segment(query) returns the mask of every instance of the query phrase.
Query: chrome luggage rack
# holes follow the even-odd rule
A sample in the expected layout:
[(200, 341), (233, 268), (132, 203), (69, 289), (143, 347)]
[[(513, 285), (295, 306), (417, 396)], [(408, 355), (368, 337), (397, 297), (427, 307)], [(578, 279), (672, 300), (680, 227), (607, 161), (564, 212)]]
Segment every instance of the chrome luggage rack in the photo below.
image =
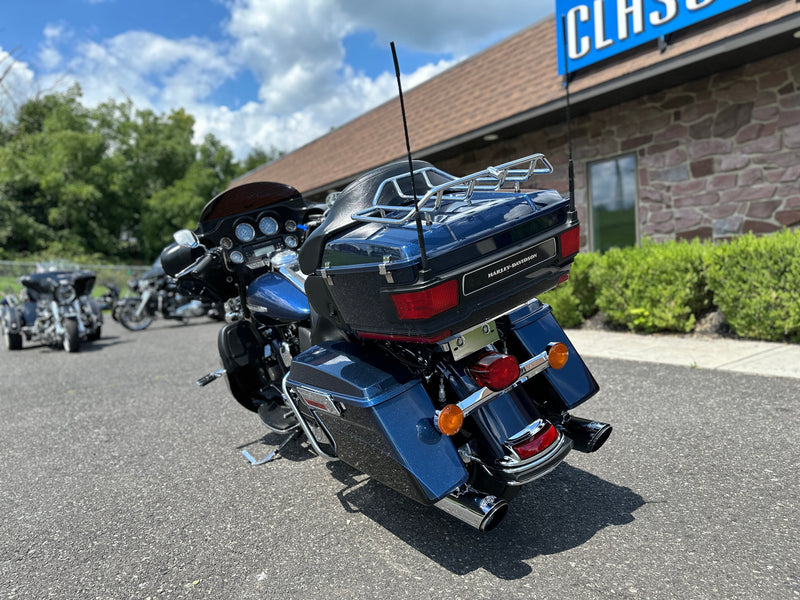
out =
[[(495, 191), (513, 183), (515, 190), (519, 190), (519, 185), (537, 175), (553, 173), (553, 168), (543, 154), (537, 153), (497, 166), (491, 166), (481, 171), (460, 178), (456, 178), (434, 167), (426, 167), (412, 172), (416, 176), (421, 176), (428, 190), (414, 204), (414, 195), (403, 192), (399, 181), (410, 179), (408, 173), (389, 178), (383, 181), (374, 195), (371, 207), (352, 213), (351, 218), (358, 221), (373, 222), (392, 225), (401, 225), (411, 221), (417, 209), (428, 224), (432, 223), (432, 216), (439, 208), (445, 198), (452, 201), (461, 201), (470, 204), (473, 193), (477, 191)], [(380, 204), (379, 200), (387, 186), (393, 186), (395, 197), (409, 203), (404, 205), (392, 205)], [(430, 176), (434, 173), (449, 181), (435, 186)], [(436, 198), (432, 206), (426, 206), (431, 198)], [(526, 168), (512, 168), (528, 163)]]

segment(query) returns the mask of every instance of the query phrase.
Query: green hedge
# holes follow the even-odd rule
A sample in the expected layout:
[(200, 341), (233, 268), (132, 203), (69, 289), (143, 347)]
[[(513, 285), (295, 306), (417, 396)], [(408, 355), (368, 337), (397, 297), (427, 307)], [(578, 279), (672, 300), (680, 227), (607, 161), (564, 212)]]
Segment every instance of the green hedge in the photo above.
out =
[(747, 235), (716, 247), (714, 252), (709, 254), (706, 261), (706, 269), (709, 286), (713, 291), (715, 304), (720, 308), (732, 330), (739, 336), (774, 341), (787, 341), (800, 342), (800, 231), (786, 230), (776, 234), (759, 237)]
[(551, 305), (554, 313), (562, 326), (567, 327), (577, 327), (587, 318), (593, 316), (598, 310), (596, 300), (596, 289), (590, 278), (590, 274), (600, 260), (600, 255), (593, 253), (584, 253), (576, 255), (570, 274), (568, 282), (547, 293), (541, 295), (540, 300)]
[(643, 243), (640, 247), (614, 248), (602, 255), (591, 253), (577, 255), (569, 282), (541, 296), (542, 301), (549, 303), (561, 324), (566, 327), (576, 327), (599, 310), (611, 324), (640, 332), (670, 331), (689, 332), (694, 328), (697, 319), (710, 310), (719, 309), (723, 314), (731, 331), (737, 336), (776, 341), (800, 342), (800, 232), (787, 230), (774, 235), (758, 237), (747, 235), (722, 244), (691, 242)]
[(605, 253), (591, 273), (591, 279), (597, 290), (597, 305), (599, 310), (605, 313), (610, 322), (639, 332), (670, 331), (687, 332), (693, 330), (697, 315), (708, 310), (711, 304), (711, 295), (704, 276), (704, 256), (712, 247), (696, 242), (682, 243), (657, 244), (649, 241), (640, 246), (621, 249), (614, 248)]

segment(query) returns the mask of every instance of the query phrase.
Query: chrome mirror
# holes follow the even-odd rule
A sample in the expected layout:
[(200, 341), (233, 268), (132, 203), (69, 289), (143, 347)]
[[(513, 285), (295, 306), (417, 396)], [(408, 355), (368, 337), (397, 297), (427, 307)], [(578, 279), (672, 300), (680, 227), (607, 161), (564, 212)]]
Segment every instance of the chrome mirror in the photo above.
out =
[(174, 233), (173, 238), (177, 244), (183, 247), (196, 248), (200, 245), (197, 236), (191, 231), (187, 229), (182, 229)]

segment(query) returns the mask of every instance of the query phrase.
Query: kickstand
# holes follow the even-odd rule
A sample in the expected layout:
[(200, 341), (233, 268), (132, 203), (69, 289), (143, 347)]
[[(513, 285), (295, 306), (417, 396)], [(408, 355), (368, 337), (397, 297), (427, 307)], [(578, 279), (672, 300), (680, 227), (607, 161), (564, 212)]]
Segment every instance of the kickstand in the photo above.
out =
[(300, 429), (295, 429), (276, 449), (261, 460), (257, 460), (246, 450), (241, 451), (245, 458), (249, 461), (251, 465), (259, 465), (264, 464), (278, 458), (279, 452), (292, 440), (300, 433)]

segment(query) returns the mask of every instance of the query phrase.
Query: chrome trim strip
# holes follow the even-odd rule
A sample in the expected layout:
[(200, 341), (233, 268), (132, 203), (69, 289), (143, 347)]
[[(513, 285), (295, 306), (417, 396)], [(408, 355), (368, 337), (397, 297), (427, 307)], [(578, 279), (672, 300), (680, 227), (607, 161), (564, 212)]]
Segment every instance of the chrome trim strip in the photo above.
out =
[(470, 452), (467, 458), (479, 464), (491, 475), (497, 478), (499, 473), (507, 485), (522, 485), (546, 475), (553, 471), (573, 448), (573, 440), (559, 431), (559, 437), (544, 453), (531, 458), (526, 462), (522, 462), (513, 466), (501, 463), (492, 465), (485, 462)]

